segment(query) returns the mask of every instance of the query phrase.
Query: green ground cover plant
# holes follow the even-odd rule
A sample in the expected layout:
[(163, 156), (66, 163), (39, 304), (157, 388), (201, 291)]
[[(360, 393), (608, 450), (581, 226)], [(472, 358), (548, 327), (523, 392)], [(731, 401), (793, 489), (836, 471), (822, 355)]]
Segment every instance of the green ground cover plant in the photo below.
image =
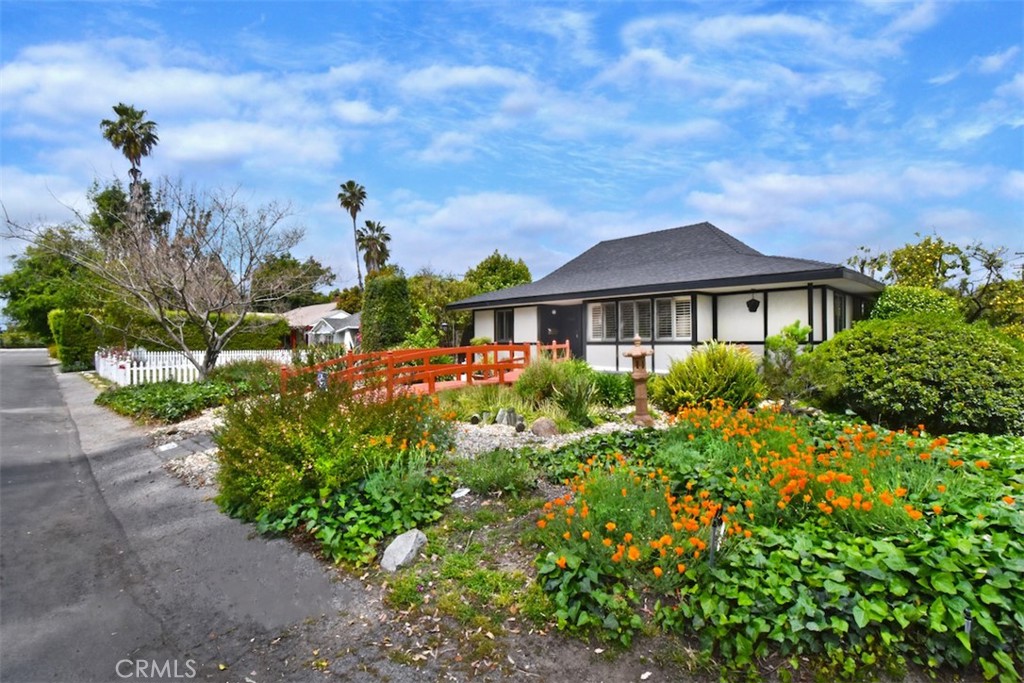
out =
[(194, 416), (207, 409), (227, 404), (232, 401), (256, 395), (273, 393), (279, 388), (278, 369), (274, 364), (262, 361), (238, 361), (214, 369), (206, 380), (193, 383), (182, 383), (168, 381), (109, 388), (97, 396), (96, 403), (108, 407), (120, 414), (141, 420), (174, 423)]
[(539, 474), (530, 461), (524, 454), (506, 450), (495, 450), (469, 458), (459, 458), (454, 460), (454, 469), (460, 482), (474, 492), (482, 495), (493, 494), (519, 497), (535, 489)]
[(825, 679), (858, 680), (881, 674), (900, 675), (911, 665), (946, 676), (953, 671), (979, 671), (986, 679), (1017, 680), (1024, 661), (1024, 533), (1022, 441), (933, 436), (920, 429), (894, 432), (849, 420), (805, 418), (772, 411), (737, 410), (720, 403), (684, 410), (651, 449), (597, 454), (578, 463), (567, 494), (544, 505), (530, 538), (542, 546), (538, 561), (539, 579), (554, 603), (559, 627), (627, 643), (646, 621), (643, 605), (653, 605), (653, 623), (664, 630), (692, 635), (725, 667), (723, 676), (756, 675), (759, 666), (771, 660), (783, 679), (808, 673)]
[(220, 382), (179, 383), (171, 381), (109, 388), (97, 396), (96, 403), (107, 407), (122, 415), (141, 420), (174, 423), (194, 416), (206, 409), (223, 405), (235, 395), (231, 385)]

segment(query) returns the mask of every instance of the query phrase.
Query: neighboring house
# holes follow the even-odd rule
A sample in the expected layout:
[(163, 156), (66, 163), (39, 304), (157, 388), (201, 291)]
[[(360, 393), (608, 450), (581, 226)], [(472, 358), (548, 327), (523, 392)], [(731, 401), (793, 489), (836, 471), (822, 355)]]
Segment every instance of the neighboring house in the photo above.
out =
[(357, 345), (357, 340), (359, 332), (361, 315), (360, 313), (350, 315), (341, 310), (334, 315), (326, 316), (317, 321), (312, 327), (309, 334), (310, 344), (341, 344), (350, 349)]
[(764, 255), (707, 222), (602, 242), (536, 282), (471, 297), (449, 305), (451, 310), (469, 310), (474, 312), (474, 335), (500, 341), (548, 343), (569, 340), (573, 355), (584, 359), (598, 370), (628, 370), (631, 362), (622, 356), (637, 335), (655, 351), (649, 367), (658, 372), (666, 372), (672, 359), (684, 358), (699, 344), (713, 339), (745, 345), (762, 354), (765, 339), (797, 320), (812, 327), (811, 342), (821, 343), (865, 315), (867, 302), (883, 290), (883, 284), (844, 266), (810, 260)]
[(310, 334), (314, 325), (325, 317), (339, 315), (343, 317), (350, 315), (346, 312), (337, 308), (335, 302), (322, 303), (295, 308), (283, 314), (291, 329), (291, 349), (303, 345), (311, 344)]

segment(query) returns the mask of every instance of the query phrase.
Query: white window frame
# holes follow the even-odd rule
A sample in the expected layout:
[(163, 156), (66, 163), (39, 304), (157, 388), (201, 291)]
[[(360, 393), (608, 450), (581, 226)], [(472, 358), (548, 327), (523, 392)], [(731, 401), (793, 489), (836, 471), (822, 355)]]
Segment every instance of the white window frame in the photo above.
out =
[[(655, 340), (660, 341), (692, 341), (692, 324), (693, 308), (691, 296), (670, 298), (660, 298), (655, 300)], [(662, 316), (668, 313), (668, 322), (671, 330), (671, 334), (663, 334), (662, 323)]]
[(588, 341), (600, 342), (607, 341), (617, 341), (617, 311), (616, 304), (611, 302), (589, 304)]

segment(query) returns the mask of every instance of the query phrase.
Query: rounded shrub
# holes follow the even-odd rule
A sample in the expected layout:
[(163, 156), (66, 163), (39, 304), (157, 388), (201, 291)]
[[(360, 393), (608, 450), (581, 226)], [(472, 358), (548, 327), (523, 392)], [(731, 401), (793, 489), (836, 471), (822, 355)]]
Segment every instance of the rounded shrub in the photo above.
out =
[(1024, 434), (1024, 354), (996, 331), (982, 325), (969, 325), (950, 318), (917, 316), (886, 320), (864, 321), (821, 345), (814, 353), (815, 362), (828, 366), (831, 380), (822, 393), (826, 404), (834, 408), (849, 408), (866, 419), (893, 428), (921, 425), (936, 433), (959, 431)]
[(879, 297), (871, 311), (870, 319), (890, 319), (910, 315), (929, 314), (933, 316), (950, 317), (962, 320), (962, 313), (955, 298), (943, 291), (926, 287), (893, 285), (886, 288)]
[(689, 355), (685, 360), (673, 361), (666, 375), (656, 377), (651, 381), (652, 401), (660, 409), (673, 413), (686, 406), (709, 406), (718, 399), (736, 407), (752, 403), (765, 391), (758, 369), (758, 361), (748, 348), (717, 342), (709, 342)]

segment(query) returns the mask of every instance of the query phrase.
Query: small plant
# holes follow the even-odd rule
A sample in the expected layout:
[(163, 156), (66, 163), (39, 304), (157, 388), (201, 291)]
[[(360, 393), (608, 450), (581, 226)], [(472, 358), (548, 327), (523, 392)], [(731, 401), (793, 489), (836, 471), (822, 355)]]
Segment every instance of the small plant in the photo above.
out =
[(757, 367), (757, 361), (749, 349), (718, 342), (709, 342), (689, 355), (686, 359), (672, 362), (667, 375), (655, 377), (652, 381), (652, 401), (660, 409), (673, 413), (686, 406), (708, 406), (719, 400), (736, 407), (753, 403), (765, 391)]
[(797, 321), (781, 330), (780, 334), (767, 337), (765, 341), (765, 353), (761, 362), (761, 373), (769, 396), (783, 401), (784, 408), (789, 409), (794, 402), (808, 396), (817, 388), (813, 373), (813, 366), (804, 355), (812, 352), (812, 347), (807, 342), (812, 329)]
[(534, 489), (536, 485), (537, 473), (525, 456), (505, 450), (495, 450), (474, 457), (457, 460), (455, 467), (457, 475), (462, 483), (478, 494), (508, 494), (516, 498)]
[(554, 396), (556, 403), (564, 409), (569, 419), (583, 427), (590, 427), (593, 423), (589, 413), (596, 396), (596, 385), (591, 375), (582, 374), (567, 374), (554, 389)]
[(174, 423), (193, 416), (208, 408), (223, 405), (232, 395), (232, 389), (226, 384), (219, 382), (200, 382), (188, 384), (171, 381), (110, 388), (96, 397), (96, 403), (110, 408), (120, 414), (138, 419)]
[(596, 389), (596, 398), (599, 403), (608, 407), (617, 408), (633, 404), (634, 398), (634, 383), (630, 373), (614, 373), (594, 372), (594, 378)]
[(280, 381), (280, 367), (273, 362), (261, 360), (243, 360), (216, 367), (208, 376), (209, 381), (219, 383), (229, 387), (235, 397), (273, 393), (279, 389)]

